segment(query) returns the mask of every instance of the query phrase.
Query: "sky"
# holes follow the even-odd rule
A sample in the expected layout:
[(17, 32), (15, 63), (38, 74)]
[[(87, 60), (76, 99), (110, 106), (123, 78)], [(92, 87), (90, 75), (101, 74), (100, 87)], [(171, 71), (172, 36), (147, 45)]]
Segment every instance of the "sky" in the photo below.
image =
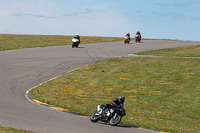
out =
[(200, 41), (200, 0), (0, 0), (0, 34), (22, 34), (45, 35), (74, 35), (77, 33), (81, 36), (94, 36), (117, 37), (123, 37), (128, 31), (133, 38), (137, 30), (139, 30), (143, 38), (164, 39), (190, 40), (195, 41)]

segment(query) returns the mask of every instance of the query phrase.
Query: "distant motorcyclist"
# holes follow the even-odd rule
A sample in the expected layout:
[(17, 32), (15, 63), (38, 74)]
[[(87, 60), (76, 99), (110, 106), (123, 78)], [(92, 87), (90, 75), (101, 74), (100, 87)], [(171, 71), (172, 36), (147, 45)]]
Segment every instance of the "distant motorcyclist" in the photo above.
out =
[(129, 45), (130, 41), (130, 35), (131, 34), (127, 33), (124, 38), (124, 44), (128, 43)]
[(141, 34), (139, 30), (137, 30), (136, 35), (140, 35), (140, 40), (142, 38)]
[(108, 109), (113, 108), (114, 110), (120, 108), (120, 106), (124, 105), (125, 97), (123, 96), (119, 96), (119, 98), (116, 98), (111, 101), (111, 104), (107, 104), (103, 107), (105, 108), (103, 109), (110, 108)]
[(142, 38), (141, 34), (138, 29), (135, 36), (135, 40), (136, 44), (138, 41), (140, 43), (141, 42), (141, 38)]
[(128, 33), (125, 35), (128, 37), (130, 37), (130, 34)]
[(73, 37), (72, 42), (72, 48), (76, 47), (77, 48), (80, 43), (80, 36), (77, 34)]
[(81, 42), (80, 39), (80, 38), (79, 34), (77, 34), (73, 37), (79, 40), (79, 44)]
[(130, 40), (130, 34), (128, 33), (124, 36), (129, 37), (129, 42)]

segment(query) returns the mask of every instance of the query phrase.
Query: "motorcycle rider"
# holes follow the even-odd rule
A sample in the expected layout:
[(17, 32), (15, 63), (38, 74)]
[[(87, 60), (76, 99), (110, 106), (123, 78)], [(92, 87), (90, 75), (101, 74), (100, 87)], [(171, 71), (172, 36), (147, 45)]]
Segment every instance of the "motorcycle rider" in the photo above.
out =
[(142, 37), (140, 32), (138, 31), (140, 30), (137, 30), (136, 35), (139, 35), (139, 39), (140, 41)]
[(137, 34), (141, 36), (141, 32), (140, 34), (139, 30), (137, 30), (136, 34), (137, 36)]
[(130, 34), (128, 33), (124, 36), (129, 37), (129, 42), (130, 40)]
[(125, 35), (128, 37), (130, 37), (130, 34), (128, 33)]
[(141, 34), (139, 30), (137, 30), (136, 35), (140, 35), (140, 40), (142, 38)]
[(80, 42), (80, 37), (78, 33), (73, 37), (79, 40), (79, 44)]
[(111, 101), (111, 104), (106, 104), (103, 109), (109, 108), (109, 109), (113, 108), (115, 111), (117, 109), (124, 104), (125, 98), (124, 96), (119, 96), (119, 98), (116, 98)]
[(123, 103), (124, 103), (125, 99), (125, 97), (124, 96), (120, 96), (120, 97), (115, 99), (111, 101), (111, 104), (109, 103), (105, 105), (103, 104), (97, 106), (97, 111), (96, 111), (91, 115), (90, 120), (93, 122), (98, 122), (99, 120), (103, 122), (107, 122), (111, 125), (114, 126), (120, 123), (120, 122), (122, 118), (122, 117), (126, 115), (126, 109)]

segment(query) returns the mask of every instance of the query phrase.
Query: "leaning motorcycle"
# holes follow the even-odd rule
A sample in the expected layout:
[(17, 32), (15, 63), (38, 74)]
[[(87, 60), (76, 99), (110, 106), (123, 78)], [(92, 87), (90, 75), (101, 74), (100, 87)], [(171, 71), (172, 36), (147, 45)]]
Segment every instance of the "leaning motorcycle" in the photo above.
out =
[(120, 123), (120, 122), (122, 118), (122, 117), (126, 115), (126, 110), (125, 106), (121, 104), (119, 107), (113, 107), (109, 109), (110, 108), (105, 108), (104, 110), (104, 106), (106, 105), (102, 104), (97, 106), (97, 111), (96, 111), (92, 114), (90, 118), (91, 122), (96, 122), (101, 121), (109, 124), (113, 126), (114, 126)]
[(75, 47), (77, 48), (79, 44), (80, 43), (78, 39), (74, 38), (72, 40), (72, 48)]
[(126, 36), (124, 38), (124, 44), (128, 43), (128, 45), (130, 41), (130, 37)]
[(137, 34), (135, 36), (135, 40), (136, 44), (138, 41), (140, 44), (141, 40), (141, 35)]

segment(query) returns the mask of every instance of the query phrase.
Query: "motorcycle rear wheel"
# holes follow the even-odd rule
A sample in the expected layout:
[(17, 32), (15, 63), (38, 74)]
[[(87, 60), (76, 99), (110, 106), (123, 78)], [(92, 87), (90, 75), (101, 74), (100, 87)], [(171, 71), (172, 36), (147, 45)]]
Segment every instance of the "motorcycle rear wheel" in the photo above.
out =
[(122, 116), (120, 115), (118, 115), (114, 118), (115, 117), (111, 118), (110, 123), (111, 126), (115, 126), (121, 122)]
[(99, 115), (95, 115), (98, 114), (98, 111), (95, 111), (90, 117), (91, 122), (98, 122), (100, 120)]

